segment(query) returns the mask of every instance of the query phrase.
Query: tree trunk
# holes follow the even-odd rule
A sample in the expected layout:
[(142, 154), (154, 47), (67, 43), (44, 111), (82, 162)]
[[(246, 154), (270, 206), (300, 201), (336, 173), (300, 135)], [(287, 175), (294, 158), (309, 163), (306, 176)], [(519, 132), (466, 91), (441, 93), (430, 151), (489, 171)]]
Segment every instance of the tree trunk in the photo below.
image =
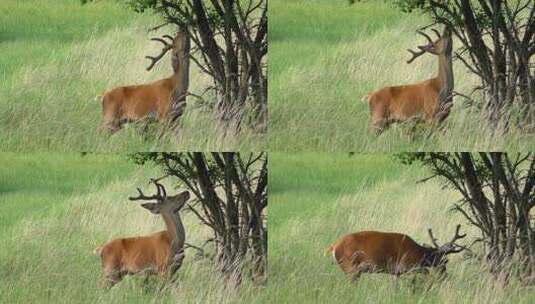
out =
[[(447, 181), (447, 185), (458, 191), (462, 196), (461, 202), (455, 204), (455, 210), (459, 211), (469, 222), (480, 230), (490, 271), (499, 280), (505, 285), (512, 274), (520, 275), (520, 279), (529, 279), (535, 272), (535, 218), (530, 217), (530, 211), (535, 205), (535, 155), (531, 153), (517, 154), (510, 154), (499, 152), (473, 154), (465, 152), (451, 154), (445, 153), (418, 153), (416, 158), (431, 168), (435, 176), (442, 177)], [(533, 279), (530, 284), (535, 283)]]

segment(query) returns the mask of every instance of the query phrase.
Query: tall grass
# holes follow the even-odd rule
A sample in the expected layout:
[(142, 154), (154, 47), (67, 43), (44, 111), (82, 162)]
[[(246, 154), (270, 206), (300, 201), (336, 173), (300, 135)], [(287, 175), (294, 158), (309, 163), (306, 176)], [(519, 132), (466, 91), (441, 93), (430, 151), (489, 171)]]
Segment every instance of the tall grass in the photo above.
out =
[[(239, 133), (224, 130), (210, 109), (198, 106), (192, 97), (189, 102), (181, 123), (178, 135), (168, 133), (159, 139), (159, 126), (150, 126), (147, 131), (143, 125), (130, 124), (122, 131), (110, 137), (97, 131), (101, 121), (101, 104), (94, 98), (99, 94), (116, 86), (146, 83), (169, 76), (172, 71), (167, 57), (151, 72), (146, 71), (147, 61), (143, 56), (159, 53), (161, 45), (151, 42), (149, 38), (173, 29), (164, 29), (159, 33), (147, 33), (147, 29), (157, 24), (158, 20), (155, 16), (134, 14), (125, 7), (113, 1), (101, 1), (83, 6), (76, 0), (46, 1), (21, 1), (7, 0), (0, 3), (0, 12), (8, 18), (2, 18), (2, 28), (8, 29), (2, 36), (0, 66), (2, 65), (0, 91), (0, 140), (3, 144), (2, 149), (13, 151), (53, 150), (58, 151), (86, 150), (97, 151), (182, 150), (261, 150), (264, 146), (264, 136), (246, 128)], [(211, 83), (193, 65), (190, 77), (190, 92), (201, 92)]]
[(324, 257), (324, 250), (341, 236), (347, 233), (363, 230), (395, 231), (408, 234), (420, 243), (429, 243), (427, 229), (432, 228), (437, 238), (442, 241), (450, 239), (458, 223), (463, 224), (463, 231), (468, 233), (468, 243), (477, 237), (477, 231), (468, 226), (458, 214), (450, 212), (449, 205), (458, 198), (456, 193), (441, 189), (439, 184), (432, 182), (417, 185), (416, 181), (426, 176), (426, 172), (419, 168), (401, 166), (388, 155), (355, 155), (310, 153), (306, 154), (293, 154), (271, 153), (270, 188), (269, 291), (271, 300), (277, 303), (513, 303), (531, 303), (535, 296), (535, 292), (514, 280), (504, 289), (490, 276), (482, 263), (474, 259), (467, 259), (462, 255), (452, 256), (448, 265), (448, 277), (442, 282), (437, 281), (435, 276), (415, 275), (416, 283), (412, 284), (413, 275), (402, 275), (397, 281), (393, 276), (382, 274), (363, 274), (355, 284), (350, 284), (330, 255)]
[(125, 156), (109, 155), (88, 155), (82, 158), (80, 154), (55, 154), (51, 153), (29, 154), (1, 153), (0, 158), (0, 205), (0, 234), (29, 214), (39, 216), (51, 209), (60, 207), (69, 198), (73, 195), (80, 195), (86, 193), (96, 187), (101, 187), (133, 169), (134, 165), (126, 161)]
[[(13, 172), (12, 176), (29, 177), (30, 181), (21, 185), (9, 182), (2, 175), (0, 184), (9, 186), (2, 189), (2, 206), (4, 202), (4, 193), (10, 189), (11, 195), (6, 199), (19, 209), (3, 209), (3, 215), (9, 217), (18, 212), (24, 212), (24, 216), (17, 216), (17, 221), (10, 223), (0, 234), (0, 303), (7, 303), (184, 303), (253, 303), (263, 301), (262, 287), (255, 286), (247, 279), (239, 289), (228, 288), (208, 258), (199, 258), (194, 250), (186, 249), (186, 257), (178, 274), (178, 283), (162, 291), (158, 291), (161, 281), (153, 277), (146, 285), (142, 276), (129, 276), (110, 290), (100, 289), (98, 284), (101, 277), (100, 258), (92, 253), (96, 247), (113, 238), (146, 234), (164, 229), (163, 221), (127, 199), (139, 185), (148, 190), (147, 179), (161, 173), (149, 168), (134, 167), (126, 161), (124, 155), (95, 155), (82, 158), (78, 155), (60, 154), (66, 160), (61, 169), (55, 167), (59, 159), (51, 155), (32, 154), (32, 158), (1, 154), (2, 158), (10, 160), (7, 167)], [(194, 214), (182, 212), (188, 243), (199, 245), (210, 236), (210, 231), (200, 224)], [(36, 208), (38, 203), (48, 204), (46, 210)], [(179, 191), (168, 185), (168, 192)], [(27, 200), (36, 200), (36, 204), (29, 204)], [(28, 188), (29, 184), (36, 184), (35, 188)], [(55, 192), (64, 193), (60, 197)], [(33, 167), (30, 158), (35, 161)]]
[[(427, 54), (409, 65), (404, 62), (411, 56), (406, 50), (424, 42), (414, 31), (429, 22), (423, 16), (403, 14), (386, 1), (370, 1), (347, 7), (346, 1), (302, 0), (287, 1), (273, 0), (270, 4), (270, 68), (269, 72), (270, 126), (269, 140), (271, 149), (277, 151), (350, 151), (429, 151), (444, 150), (448, 151), (479, 150), (532, 150), (535, 136), (514, 127), (505, 135), (495, 132), (477, 110), (465, 108), (462, 97), (454, 97), (454, 106), (443, 130), (431, 133), (429, 127), (423, 126), (413, 133), (410, 125), (395, 125), (379, 137), (368, 132), (368, 104), (361, 98), (368, 93), (386, 86), (418, 82), (435, 76), (437, 69), (436, 57)], [(460, 62), (454, 62), (455, 90), (468, 95), (477, 83)]]

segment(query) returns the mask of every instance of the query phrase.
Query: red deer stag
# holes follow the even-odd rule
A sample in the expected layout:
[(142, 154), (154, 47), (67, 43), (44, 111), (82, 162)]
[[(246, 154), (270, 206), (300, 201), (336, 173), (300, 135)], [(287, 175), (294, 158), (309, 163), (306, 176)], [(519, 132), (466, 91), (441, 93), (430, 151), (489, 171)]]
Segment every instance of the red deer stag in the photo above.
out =
[(452, 62), (452, 38), (450, 30), (445, 29), (442, 36), (437, 30), (432, 29), (439, 38), (434, 42), (426, 33), (420, 31), (416, 31), (428, 40), (428, 45), (418, 46), (419, 51), (408, 50), (413, 56), (406, 62), (410, 64), (418, 57), (426, 53), (430, 53), (438, 56), (438, 73), (436, 77), (424, 81), (416, 84), (386, 87), (368, 94), (366, 97), (369, 103), (370, 115), (370, 120), (369, 129), (379, 134), (391, 124), (397, 122), (402, 122), (414, 118), (423, 117), (427, 123), (435, 122), (441, 122), (449, 115), (449, 111), (451, 107), (451, 96), (454, 85)]
[(138, 187), (139, 196), (128, 198), (133, 201), (140, 200), (155, 200), (156, 202), (140, 204), (154, 214), (160, 214), (166, 225), (166, 230), (154, 233), (147, 236), (114, 239), (94, 250), (101, 257), (103, 278), (103, 286), (111, 287), (120, 281), (125, 275), (138, 273), (157, 274), (163, 277), (170, 277), (180, 268), (184, 255), (185, 232), (179, 212), (190, 197), (189, 191), (185, 191), (173, 196), (168, 197), (163, 185), (159, 184), (156, 180), (152, 180), (157, 189), (157, 194), (146, 197)]
[[(151, 40), (161, 42), (164, 46), (160, 54), (154, 57), (150, 56), (145, 56), (152, 61), (147, 70), (151, 70), (154, 66), (168, 51), (172, 50), (172, 64), (174, 72), (172, 76), (148, 84), (117, 87), (109, 91), (105, 92), (101, 95), (102, 109), (102, 121), (101, 130), (106, 130), (112, 134), (120, 130), (125, 123), (139, 120), (155, 114), (159, 122), (167, 120), (170, 107), (170, 99), (171, 94), (177, 85), (181, 87), (185, 85), (187, 87), (187, 74), (189, 69), (187, 60), (180, 59), (189, 56), (190, 43), (186, 32), (179, 31), (174, 38), (168, 35), (161, 36), (163, 38), (152, 38)], [(184, 66), (178, 66), (182, 60)], [(164, 40), (169, 39), (171, 42)]]
[(435, 247), (429, 247), (420, 245), (407, 235), (396, 233), (389, 233), (373, 231), (364, 231), (346, 235), (341, 238), (326, 250), (332, 254), (334, 259), (351, 281), (355, 281), (363, 273), (386, 273), (398, 276), (409, 271), (424, 271), (428, 267), (438, 267), (443, 274), (447, 263), (447, 255), (459, 252), (467, 248), (454, 242), (467, 236), (459, 234), (460, 226), (459, 224), (456, 229), (455, 235), (451, 241), (439, 246), (430, 229), (429, 234)]

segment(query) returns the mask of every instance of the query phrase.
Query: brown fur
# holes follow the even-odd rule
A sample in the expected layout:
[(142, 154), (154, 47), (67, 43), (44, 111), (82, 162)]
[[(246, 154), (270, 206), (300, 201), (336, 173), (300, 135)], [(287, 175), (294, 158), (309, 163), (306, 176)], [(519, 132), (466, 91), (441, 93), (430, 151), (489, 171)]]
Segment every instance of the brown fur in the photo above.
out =
[(432, 122), (437, 105), (438, 97), (441, 87), (437, 80), (433, 78), (417, 84), (409, 85), (386, 87), (377, 91), (370, 93), (368, 99), (370, 111), (370, 127), (373, 129), (381, 130), (393, 122), (399, 122), (404, 121), (416, 116), (421, 115), (426, 122)]
[(174, 196), (167, 196), (163, 186), (154, 181), (159, 193), (153, 196), (145, 196), (138, 187), (139, 197), (129, 197), (130, 200), (157, 200), (157, 203), (145, 203), (140, 205), (152, 213), (160, 215), (165, 222), (167, 230), (158, 232), (145, 236), (114, 239), (95, 249), (95, 253), (99, 254), (101, 259), (104, 287), (110, 287), (117, 283), (127, 274), (132, 274), (143, 272), (148, 275), (157, 274), (164, 278), (170, 278), (182, 264), (184, 253), (185, 232), (179, 212), (190, 197), (188, 190)]
[[(365, 98), (369, 102), (370, 116), (369, 129), (379, 134), (392, 123), (406, 121), (413, 118), (421, 119), (428, 123), (444, 120), (449, 114), (449, 108), (438, 111), (440, 96), (442, 89), (444, 94), (443, 98), (449, 96), (454, 85), (452, 65), (452, 46), (451, 33), (445, 30), (444, 35), (433, 43), (428, 36), (424, 34), (430, 42), (428, 45), (417, 47), (422, 51), (418, 53), (413, 52), (413, 58), (407, 62), (411, 62), (416, 58), (425, 53), (430, 53), (438, 56), (438, 72), (436, 77), (415, 84), (396, 86), (389, 86), (370, 93)], [(441, 114), (436, 116), (437, 112)]]
[(118, 87), (102, 94), (102, 115), (103, 119), (101, 128), (113, 133), (121, 129), (122, 125), (127, 122), (139, 120), (148, 117), (151, 113), (156, 114), (158, 121), (162, 121), (166, 119), (168, 114), (170, 99), (170, 95), (174, 87), (174, 81), (172, 77), (162, 79), (149, 84)]
[(171, 239), (167, 231), (160, 231), (147, 236), (115, 239), (98, 248), (102, 263), (102, 268), (106, 283), (114, 284), (121, 280), (124, 275), (142, 272), (147, 272), (147, 274), (162, 274), (166, 273), (168, 265), (169, 255), (171, 251)]
[(373, 231), (365, 231), (346, 235), (337, 241), (329, 248), (335, 260), (349, 279), (354, 280), (362, 273), (369, 272), (379, 272), (397, 275), (413, 270), (417, 270), (424, 266), (424, 260), (430, 249), (423, 247), (418, 244), (408, 236), (400, 233), (389, 233)]
[[(165, 35), (160, 38), (152, 38), (151, 40), (163, 43), (164, 47), (159, 55), (154, 57), (150, 56), (145, 56), (152, 61), (147, 70), (151, 70), (156, 63), (169, 51), (171, 51), (171, 63), (173, 70), (173, 75), (169, 77), (148, 84), (118, 87), (102, 94), (102, 122), (101, 129), (107, 130), (111, 133), (114, 133), (121, 129), (122, 125), (127, 122), (139, 120), (147, 117), (151, 114), (155, 114), (156, 118), (161, 122), (167, 120), (170, 109), (170, 101), (171, 93), (176, 89), (179, 94), (185, 95), (189, 84), (189, 56), (190, 44), (187, 32), (181, 30), (177, 32), (174, 38)], [(171, 43), (162, 38), (171, 39)]]

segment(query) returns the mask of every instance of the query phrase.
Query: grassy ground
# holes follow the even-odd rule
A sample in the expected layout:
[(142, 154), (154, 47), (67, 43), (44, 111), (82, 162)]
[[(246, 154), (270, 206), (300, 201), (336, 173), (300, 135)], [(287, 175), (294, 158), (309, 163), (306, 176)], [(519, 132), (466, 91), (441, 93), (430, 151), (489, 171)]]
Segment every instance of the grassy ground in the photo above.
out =
[[(408, 234), (421, 243), (430, 243), (426, 228), (432, 228), (439, 241), (451, 238), (458, 223), (466, 223), (456, 214), (449, 212), (448, 207), (458, 197), (453, 192), (442, 190), (438, 184), (432, 182), (416, 185), (415, 182), (427, 174), (422, 168), (402, 166), (389, 155), (357, 155), (350, 157), (346, 154), (294, 154), (272, 153), (270, 157), (270, 194), (269, 285), (270, 297), (274, 303), (487, 303), (531, 303), (535, 296), (535, 290), (522, 287), (515, 281), (505, 289), (499, 287), (476, 260), (466, 259), (460, 255), (451, 257), (448, 267), (448, 277), (443, 283), (436, 283), (426, 292), (426, 280), (434, 276), (416, 276), (417, 283), (413, 285), (411, 275), (402, 276), (397, 282), (392, 276), (381, 274), (365, 274), (352, 286), (330, 256), (324, 256), (324, 249), (344, 234), (361, 230), (395, 231)], [(476, 232), (464, 224), (463, 229), (470, 239), (477, 237)]]
[[(178, 138), (170, 134), (157, 140), (157, 126), (152, 126), (147, 133), (143, 133), (143, 126), (129, 125), (126, 129), (111, 137), (98, 133), (97, 128), (100, 123), (101, 104), (94, 99), (99, 93), (117, 86), (144, 83), (170, 76), (171, 72), (168, 56), (151, 73), (145, 70), (148, 63), (144, 56), (150, 54), (158, 54), (161, 46), (148, 40), (159, 33), (147, 33), (147, 29), (159, 23), (155, 16), (135, 14), (117, 1), (102, 1), (82, 6), (79, 0), (2, 0), (0, 6), (0, 54), (0, 140), (3, 150), (18, 151), (52, 150), (59, 151), (87, 150), (112, 151), (169, 150), (260, 150), (264, 145), (264, 137), (246, 129), (239, 134), (226, 134), (216, 121), (212, 113), (195, 106), (194, 100), (190, 102), (181, 123), (181, 130)], [(193, 67), (190, 78), (191, 92), (200, 92), (209, 84), (209, 80)]]
[[(186, 250), (186, 258), (178, 274), (178, 285), (163, 292), (157, 292), (158, 281), (154, 278), (145, 286), (140, 276), (131, 276), (110, 290), (103, 290), (98, 287), (100, 276), (100, 258), (92, 254), (95, 247), (117, 237), (147, 234), (164, 228), (161, 218), (152, 215), (135, 203), (128, 202), (127, 197), (135, 193), (135, 187), (140, 186), (148, 190), (147, 179), (160, 173), (146, 167), (140, 168), (127, 161), (125, 155), (90, 155), (82, 157), (78, 154), (0, 154), (0, 193), (0, 303), (232, 303), (254, 303), (262, 300), (261, 287), (252, 286), (247, 280), (240, 290), (222, 288), (223, 280), (218, 277), (209, 260), (196, 258), (194, 251)], [(187, 235), (187, 242), (200, 245), (209, 233), (191, 213), (182, 213)]]
[[(270, 50), (269, 88), (270, 108), (270, 148), (275, 151), (403, 151), (424, 150), (428, 151), (445, 150), (532, 150), (535, 137), (513, 128), (506, 136), (496, 135), (476, 111), (463, 109), (461, 97), (454, 99), (454, 107), (443, 131), (434, 133), (429, 138), (427, 128), (423, 125), (412, 135), (409, 125), (397, 125), (378, 137), (368, 133), (368, 104), (360, 99), (367, 93), (386, 86), (413, 83), (434, 77), (437, 69), (436, 58), (430, 55), (425, 55), (409, 65), (404, 62), (411, 56), (406, 50), (424, 42), (414, 31), (429, 22), (423, 17), (415, 14), (409, 15), (400, 12), (385, 1), (368, 1), (351, 6), (347, 6), (347, 1), (317, 0), (272, 0), (270, 4)], [(454, 62), (456, 90), (465, 94), (470, 92), (476, 81), (459, 62)]]

